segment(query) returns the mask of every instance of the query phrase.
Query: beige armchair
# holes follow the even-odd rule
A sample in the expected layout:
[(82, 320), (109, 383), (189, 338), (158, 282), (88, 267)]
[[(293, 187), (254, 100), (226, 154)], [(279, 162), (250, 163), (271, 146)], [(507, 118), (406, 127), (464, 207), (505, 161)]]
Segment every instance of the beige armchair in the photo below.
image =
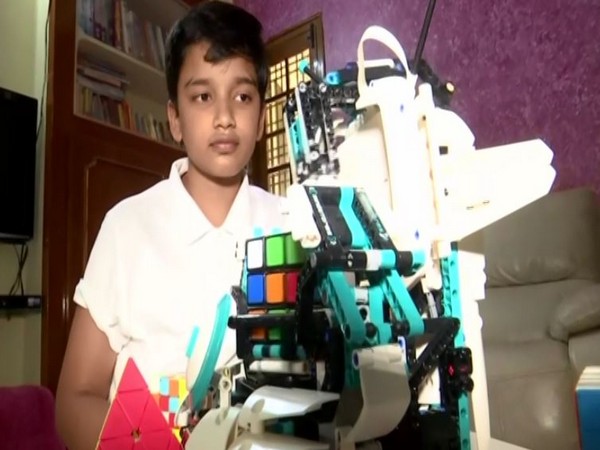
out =
[(577, 379), (585, 365), (600, 365), (600, 206), (598, 197), (587, 189), (575, 189), (551, 194), (484, 229), (486, 267), (486, 299), (480, 302), (480, 312), (483, 319), (483, 338), (488, 383), (492, 437), (535, 450), (575, 450), (579, 449), (574, 389)]

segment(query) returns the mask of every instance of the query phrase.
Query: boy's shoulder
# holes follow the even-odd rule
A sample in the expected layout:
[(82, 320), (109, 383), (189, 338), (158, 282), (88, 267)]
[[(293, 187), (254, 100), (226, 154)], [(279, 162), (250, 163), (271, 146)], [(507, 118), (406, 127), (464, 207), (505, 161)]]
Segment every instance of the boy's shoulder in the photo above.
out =
[(162, 212), (169, 208), (172, 197), (167, 179), (160, 181), (140, 192), (132, 195), (121, 200), (112, 207), (106, 215), (107, 219), (122, 224), (149, 220), (153, 217), (159, 217)]
[[(190, 206), (182, 200), (172, 179), (167, 178), (144, 190), (120, 201), (107, 212), (106, 219), (119, 227), (130, 228), (136, 228), (143, 224), (147, 226), (160, 222), (174, 215), (179, 217), (175, 211), (175, 204)], [(276, 228), (284, 225), (288, 210), (286, 197), (275, 195), (258, 186), (248, 184), (246, 189), (252, 218), (259, 225), (273, 224)]]
[(282, 197), (269, 192), (262, 188), (254, 185), (249, 185), (248, 187), (251, 200), (254, 203), (259, 207), (270, 208), (279, 208), (285, 205), (286, 199), (285, 197)]
[(271, 193), (258, 186), (249, 185), (249, 193), (252, 215), (259, 226), (268, 227), (287, 228), (286, 219), (288, 209), (286, 197), (279, 196)]

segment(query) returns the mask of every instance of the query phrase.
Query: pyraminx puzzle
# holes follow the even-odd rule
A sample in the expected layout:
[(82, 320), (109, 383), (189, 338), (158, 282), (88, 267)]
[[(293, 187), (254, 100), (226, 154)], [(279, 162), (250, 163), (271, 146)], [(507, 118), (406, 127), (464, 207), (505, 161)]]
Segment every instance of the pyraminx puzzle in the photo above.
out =
[(118, 387), (116, 396), (112, 402), (104, 423), (96, 450), (182, 450), (181, 446), (155, 400), (151, 394), (145, 381), (134, 361), (130, 358), (127, 363)]

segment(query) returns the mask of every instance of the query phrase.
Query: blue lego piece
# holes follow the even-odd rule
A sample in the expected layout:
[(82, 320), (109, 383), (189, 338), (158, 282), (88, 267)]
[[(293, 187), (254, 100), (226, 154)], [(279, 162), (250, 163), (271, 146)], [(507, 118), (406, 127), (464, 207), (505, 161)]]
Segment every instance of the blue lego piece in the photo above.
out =
[(341, 84), (342, 80), (339, 71), (333, 71), (328, 73), (327, 73), (325, 77), (325, 83), (329, 85), (336, 86)]

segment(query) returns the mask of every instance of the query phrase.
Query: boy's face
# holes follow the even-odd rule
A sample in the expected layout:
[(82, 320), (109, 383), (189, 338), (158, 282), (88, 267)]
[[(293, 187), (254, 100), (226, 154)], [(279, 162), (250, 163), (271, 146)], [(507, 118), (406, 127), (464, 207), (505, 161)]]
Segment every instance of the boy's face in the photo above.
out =
[(176, 107), (169, 101), (168, 112), (171, 131), (176, 142), (183, 140), (190, 162), (190, 170), (210, 179), (224, 182), (238, 178), (250, 160), (256, 143), (262, 136), (264, 125), (264, 109), (257, 87), (256, 71), (252, 63), (241, 57), (233, 57), (214, 64), (205, 61), (204, 57), (210, 45), (202, 42), (188, 48), (180, 73), (178, 85), (178, 103)]

